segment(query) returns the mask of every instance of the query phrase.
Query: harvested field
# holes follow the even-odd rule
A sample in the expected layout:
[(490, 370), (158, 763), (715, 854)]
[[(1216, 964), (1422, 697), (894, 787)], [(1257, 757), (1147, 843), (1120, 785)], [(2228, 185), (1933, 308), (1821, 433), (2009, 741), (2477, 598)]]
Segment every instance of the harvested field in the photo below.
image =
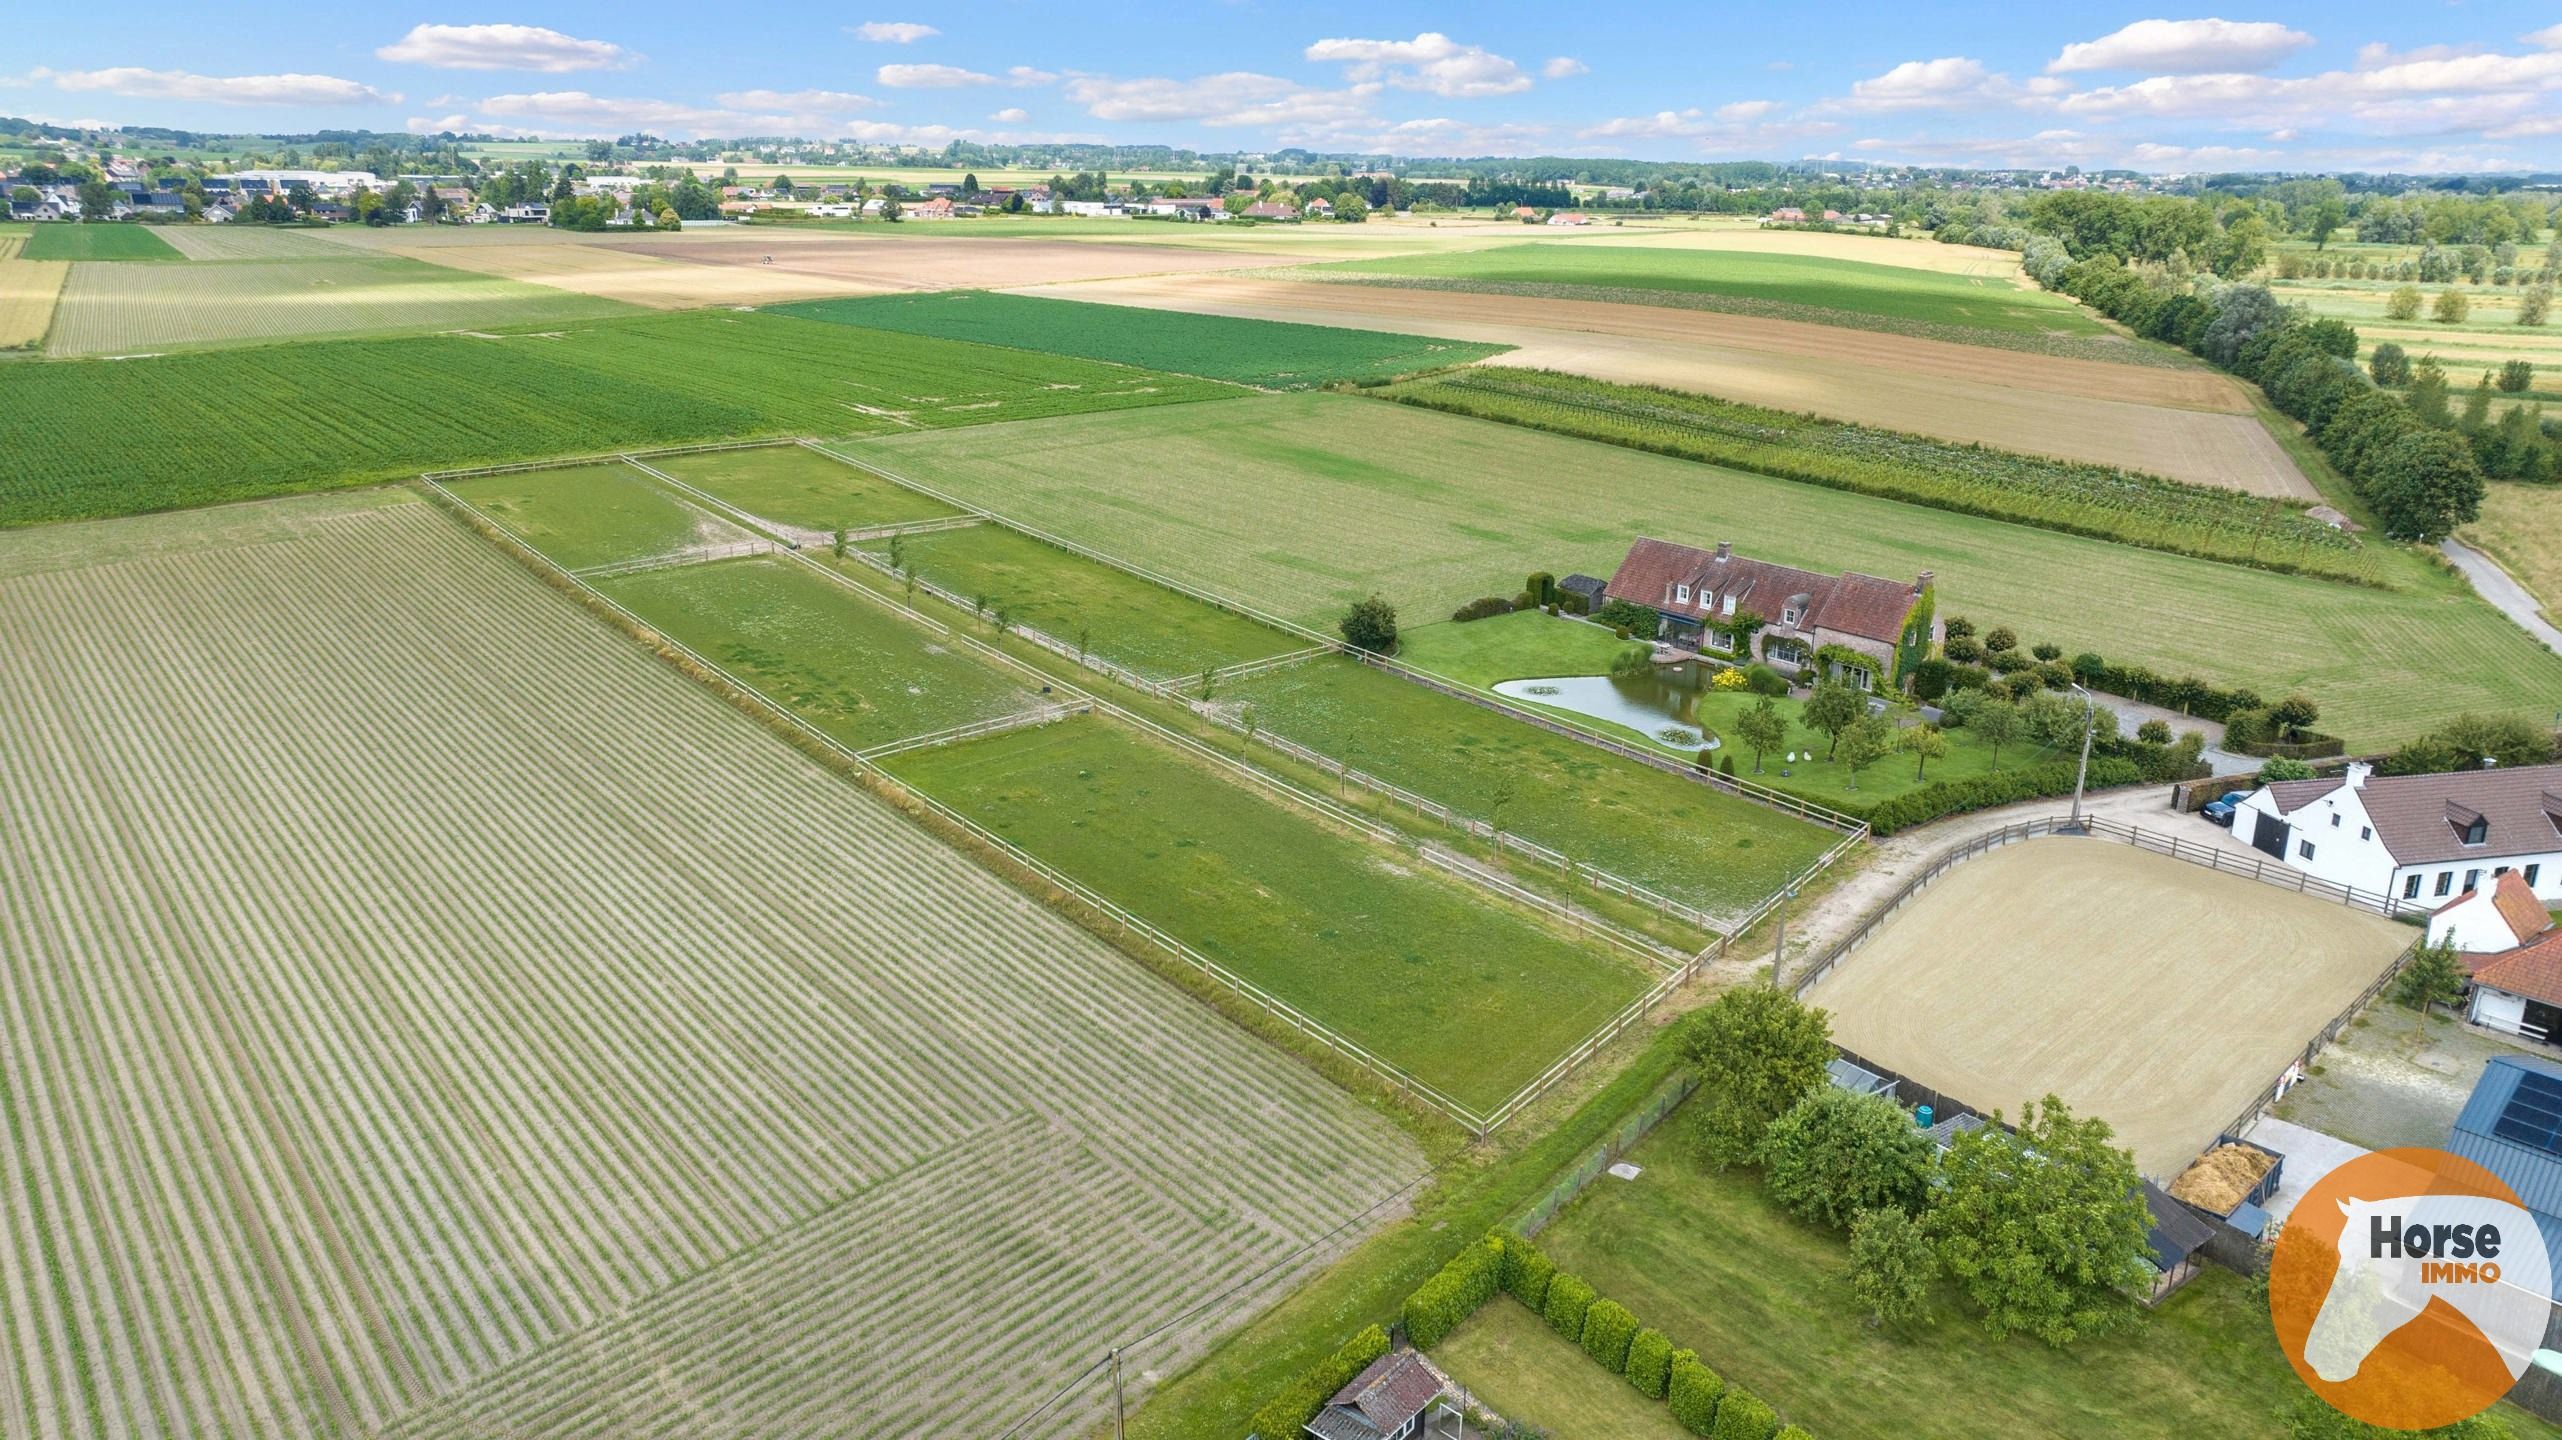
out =
[[(0, 1428), (31, 1440), (183, 1434), (596, 1437), (999, 1434), (1120, 1338), (1259, 1272), (1408, 1180), (1422, 1161), (1395, 1129), (815, 766), (587, 617), (427, 505), (382, 491), (0, 536), (0, 1180), (0, 1325), (12, 1357)], [(1074, 1405), (1042, 1434), (1081, 1434), (1101, 1413)], [(1286, 1289), (1287, 1271), (1247, 1286), (1241, 1311)]]
[(2110, 1122), (2148, 1177), (2175, 1177), (2413, 938), (2409, 929), (2364, 912), (2105, 841), (2049, 838), (2007, 846), (1951, 869), (1841, 963), (1806, 998), (1831, 1013), (1834, 1038), (1845, 1047), (1970, 1104), (2010, 1112), (2050, 1092)]
[(1232, 255), (1155, 246), (1071, 243), (1025, 238), (834, 238), (779, 246), (760, 234), (696, 239), (632, 240), (619, 247), (640, 254), (701, 265), (781, 272), (824, 280), (839, 295), (1044, 284), (1103, 278), (1224, 269), (1273, 263), (1274, 257)]
[(885, 762), (898, 777), (930, 795), (1468, 1107), (1490, 1112), (1653, 983), (1635, 959), (1578, 942), (1432, 867), (1326, 825), (1184, 753), (1096, 715), (956, 745), (909, 751)]
[(1573, 243), (1614, 248), (1724, 252), (1758, 255), (1802, 256), (1888, 266), (1998, 281), (2023, 290), (2030, 287), (2017, 252), (1943, 243), (1925, 239), (1804, 230), (1764, 229), (1754, 226), (1700, 226), (1671, 230), (1604, 230), (1576, 237)]
[(1780, 320), (1644, 306), (1200, 275), (1100, 282), (1034, 291), (1054, 297), (1364, 329), (1379, 327), (1518, 347), (1490, 363), (1566, 371), (1612, 381), (1658, 385), (1958, 441), (2149, 472), (2196, 483), (2318, 502), (2319, 495), (2253, 415), (2247, 397), (2232, 378), (2201, 369), (2109, 364)]
[(66, 262), (0, 258), (0, 349), (29, 348), (41, 342), (50, 326), (62, 288), (72, 267)]
[(1649, 534), (1812, 568), (1899, 577), (1935, 571), (1941, 610), (2126, 663), (2279, 693), (2301, 689), (2321, 703), (2325, 725), (2357, 747), (2385, 748), (2467, 712), (2546, 711), (2562, 704), (2562, 663), (2448, 572), (2402, 550), (2377, 547), (2377, 588), (2288, 576), (1924, 508), (1372, 400), (1319, 394), (1268, 396), (989, 430), (965, 447), (927, 436), (857, 441), (849, 452), (998, 513), (1305, 625), (1331, 627), (1346, 604), (1377, 591), (1417, 625), (1488, 592), (1509, 593), (1529, 570), (1610, 574), (1633, 537)]
[(319, 259), (209, 262), (178, 265), (78, 265), (64, 291), (47, 348), (52, 354), (74, 356), (355, 335), (468, 330), (532, 324), (563, 324), (633, 313), (614, 302), (396, 257), (362, 257), (338, 252)]
[(157, 233), (190, 261), (273, 260), (349, 258), (349, 247), (332, 242), (326, 230), (254, 225), (234, 222), (220, 225), (169, 226)]
[(2478, 521), (2462, 530), (2458, 538), (2485, 551), (2531, 592), (2548, 619), (2562, 615), (2562, 486), (2493, 481), (2487, 485)]
[(443, 266), (658, 309), (678, 309), (709, 305), (760, 305), (839, 294), (844, 287), (822, 278), (772, 267), (706, 266), (635, 252), (627, 246), (563, 243), (485, 244), (421, 243), (402, 252)]

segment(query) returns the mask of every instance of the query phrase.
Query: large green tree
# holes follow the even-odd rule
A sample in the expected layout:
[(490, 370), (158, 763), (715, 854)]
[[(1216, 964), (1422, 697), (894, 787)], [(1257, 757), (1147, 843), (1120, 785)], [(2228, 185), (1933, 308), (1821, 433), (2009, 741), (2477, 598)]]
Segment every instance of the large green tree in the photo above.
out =
[(1787, 718), (1773, 698), (1765, 695), (1751, 708), (1741, 713), (1731, 726), (1735, 738), (1754, 752), (1753, 774), (1763, 773), (1762, 760), (1767, 751), (1784, 747), (1788, 729)]
[(1882, 1096), (1857, 1094), (1826, 1083), (1813, 1089), (1767, 1128), (1760, 1146), (1767, 1190), (1777, 1203), (1800, 1218), (1840, 1229), (1861, 1212), (1883, 1208), (1915, 1213), (1923, 1207), (1936, 1157), (1935, 1143), (1897, 1103)]
[(1826, 1014), (1773, 987), (1747, 986), (1730, 990), (1683, 1022), (1680, 1048), (1701, 1083), (1691, 1102), (1693, 1132), (1707, 1161), (1718, 1166), (1753, 1162), (1767, 1128), (1824, 1081), (1834, 1053)]
[(1826, 679), (1819, 682), (1803, 707), (1802, 718), (1807, 725), (1830, 736), (1827, 759), (1836, 752), (1843, 732), (1868, 712), (1864, 695), (1838, 679)]
[(2138, 1313), (2135, 1293), (2148, 1281), (2148, 1216), (2132, 1156), (2112, 1144), (2113, 1133), (2104, 1120), (2075, 1118), (2059, 1098), (2025, 1105), (2016, 1132), (1995, 1124), (1957, 1137), (1940, 1165), (1944, 1183), (1926, 1221), (1944, 1263), (1996, 1336), (2026, 1332), (2056, 1347), (2132, 1325)]
[(2368, 495), (2386, 529), (2397, 537), (2432, 543), (2477, 518), (2485, 486), (2474, 452), (2461, 436), (2432, 429), (2403, 435), (2373, 461)]

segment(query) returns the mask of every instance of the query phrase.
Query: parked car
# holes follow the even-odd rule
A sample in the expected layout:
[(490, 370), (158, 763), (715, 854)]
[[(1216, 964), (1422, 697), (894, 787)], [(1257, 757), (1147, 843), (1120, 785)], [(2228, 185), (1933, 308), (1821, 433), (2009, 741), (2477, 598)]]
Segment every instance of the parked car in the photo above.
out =
[(2241, 790), (2227, 792), (2201, 809), (2201, 815), (2210, 822), (2218, 826), (2229, 828), (2233, 823), (2237, 805), (2247, 797), (2250, 792)]

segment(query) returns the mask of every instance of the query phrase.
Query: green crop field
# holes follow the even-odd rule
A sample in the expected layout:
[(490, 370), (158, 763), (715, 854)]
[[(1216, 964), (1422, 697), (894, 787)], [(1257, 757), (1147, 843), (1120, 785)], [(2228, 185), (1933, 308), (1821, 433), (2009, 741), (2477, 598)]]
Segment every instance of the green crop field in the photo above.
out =
[(1141, 366), (1276, 389), (1305, 389), (1336, 381), (1378, 379), (1473, 362), (1511, 347), (1386, 333), (975, 291), (920, 295), (888, 295), (804, 302), (775, 307), (787, 313), (849, 325), (1003, 345)]
[(168, 227), (159, 233), (189, 260), (208, 261), (352, 258), (366, 253), (333, 239), (334, 229), (242, 223), (237, 221), (223, 224)]
[(2562, 663), (2449, 574), (2402, 550), (2378, 546), (2379, 589), (2245, 569), (1346, 396), (1279, 396), (1000, 428), (961, 448), (922, 437), (860, 441), (854, 452), (988, 509), (1313, 627), (1330, 627), (1348, 602), (1378, 591), (1420, 624), (1482, 594), (1513, 594), (1528, 571), (1612, 573), (1632, 538), (1648, 534), (1821, 570), (1851, 569), (1896, 579), (1934, 570), (1941, 612), (2016, 627), (2024, 639), (2280, 694), (2300, 688), (2322, 703), (2323, 726), (2362, 748), (2393, 744), (2468, 710), (2549, 714), (2562, 704)]
[(1711, 295), (1809, 310), (1835, 310), (1882, 319), (2019, 334), (2101, 335), (2104, 329), (2067, 297), (2025, 290), (1991, 279), (1954, 275), (1901, 266), (1807, 256), (1731, 251), (1540, 243), (1461, 252), (1354, 261), (1335, 268), (1369, 274), (1481, 283), (1491, 286), (1562, 286)]
[(183, 257), (151, 229), (136, 224), (103, 222), (99, 223), (51, 223), (38, 226), (27, 242), (26, 258), (71, 261), (139, 261), (178, 260)]
[[(1123, 1338), (1241, 1283), (1244, 1289), (1148, 1362), (1170, 1368), (1288, 1287), (1270, 1268), (1415, 1177), (1423, 1159), (1396, 1128), (830, 775), (551, 592), (485, 542), (403, 492), (367, 492), (0, 535), (0, 1278), (0, 1433), (32, 1440), (159, 1435), (526, 1437), (1003, 1433)], [(1041, 1434), (1077, 1434), (1109, 1415), (1109, 1392), (1088, 1387)], [(1131, 1366), (1133, 1404), (1156, 1377)]]
[(746, 531), (705, 514), (656, 484), (636, 468), (617, 461), (465, 478), (448, 482), (448, 488), (564, 567), (575, 570), (634, 562), (753, 538)]
[(852, 748), (862, 748), (1031, 709), (1036, 699), (997, 668), (936, 642), (927, 631), (875, 599), (857, 594), (794, 560), (760, 557), (654, 569), (598, 579), (595, 586), (655, 628), (714, 662), (734, 677)]
[(72, 270), (47, 341), (48, 353), (69, 356), (217, 346), (366, 334), (483, 330), (512, 326), (559, 325), (640, 312), (617, 301), (395, 257), (369, 256), (336, 247), (330, 258), (211, 262), (178, 265), (79, 265)]
[(1236, 679), (1219, 692), (1232, 705), (1253, 705), (1264, 731), (1349, 761), (1356, 768), (1482, 820), (1496, 820), (1494, 800), (1510, 793), (1499, 818), (1508, 831), (1716, 914), (1739, 914), (1761, 900), (1839, 839), (1835, 833), (1762, 805), (1663, 772), (1343, 657), (1329, 657)]
[(887, 763), (903, 779), (1362, 1045), (1471, 1107), (1492, 1110), (1650, 984), (1636, 963), (1572, 943), (1464, 883), (1325, 827), (1303, 813), (1216, 774), (1201, 761), (1098, 717), (1085, 717), (954, 746), (908, 752)]
[[(792, 434), (845, 435), (955, 426), (1005, 418), (1186, 401), (1238, 394), (1229, 386), (1011, 349), (862, 331), (784, 316), (707, 311), (590, 322), (564, 332), (342, 341), (123, 360), (58, 361), (0, 367), (0, 526), (237, 500), (447, 468), (726, 438)], [(132, 416), (151, 416), (150, 445), (134, 444)]]
[(808, 531), (825, 532), (952, 517), (966, 512), (801, 446), (784, 445), (643, 458), (649, 464), (747, 514), (776, 525)]
[[(901, 559), (925, 581), (973, 600), (982, 596), (1009, 611), (1012, 619), (1072, 645), (1082, 640), (1092, 654), (1156, 678), (1173, 678), (1307, 647), (1303, 639), (1049, 545), (1002, 526), (982, 525), (902, 537)], [(886, 541), (866, 543), (865, 550), (886, 555)]]

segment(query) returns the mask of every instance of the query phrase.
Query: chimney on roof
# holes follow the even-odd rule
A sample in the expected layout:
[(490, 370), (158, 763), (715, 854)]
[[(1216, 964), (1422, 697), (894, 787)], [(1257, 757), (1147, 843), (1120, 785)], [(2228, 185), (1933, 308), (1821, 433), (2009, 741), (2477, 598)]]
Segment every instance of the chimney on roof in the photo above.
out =
[(1731, 558), (1732, 550), (1731, 541), (1721, 541), (1717, 545), (1715, 555), (1716, 561), (1725, 561)]
[(2499, 762), (2495, 756), (2483, 756), (2479, 766), (2484, 770), (2489, 770), (2497, 768)]
[(2352, 790), (2360, 789), (2373, 772), (2373, 764), (2363, 761), (2352, 761), (2346, 766), (2344, 774), (2345, 787)]
[(1935, 577), (1935, 572), (1926, 570), (1919, 573), (1914, 585), (1912, 593), (1917, 596), (1930, 587)]

